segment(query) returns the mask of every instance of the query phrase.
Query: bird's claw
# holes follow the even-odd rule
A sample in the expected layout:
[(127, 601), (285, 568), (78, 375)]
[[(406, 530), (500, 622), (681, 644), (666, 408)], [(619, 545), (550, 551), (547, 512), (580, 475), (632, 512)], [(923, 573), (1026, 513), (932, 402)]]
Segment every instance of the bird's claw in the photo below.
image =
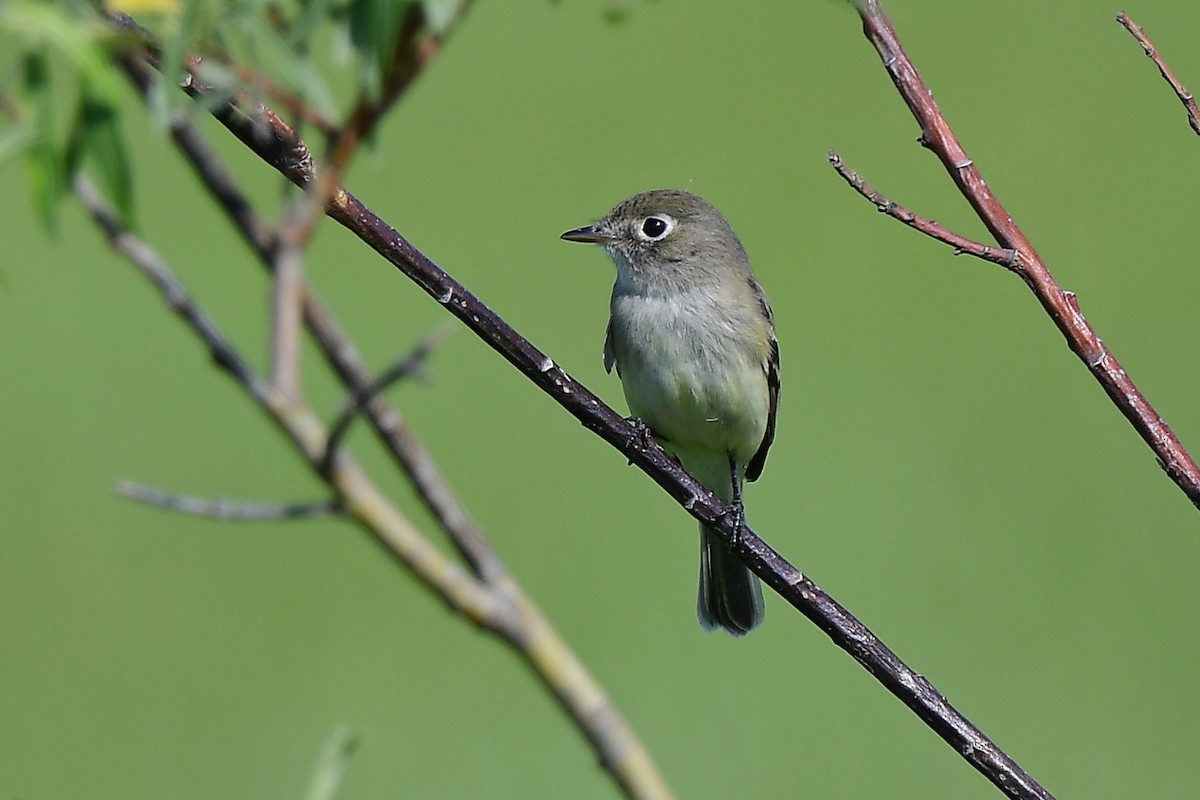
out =
[[(635, 446), (643, 452), (649, 448), (652, 442), (661, 442), (666, 441), (663, 437), (658, 434), (643, 421), (639, 417), (631, 416), (626, 418), (634, 430), (634, 438)], [(627, 463), (632, 464), (632, 459)]]

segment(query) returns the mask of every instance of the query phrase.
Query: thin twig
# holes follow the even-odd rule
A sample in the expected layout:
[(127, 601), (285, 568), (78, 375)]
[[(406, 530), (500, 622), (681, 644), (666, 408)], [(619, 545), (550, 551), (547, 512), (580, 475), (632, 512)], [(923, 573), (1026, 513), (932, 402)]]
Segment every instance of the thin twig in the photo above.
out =
[[(284, 398), (272, 391), (268, 383), (251, 369), (157, 253), (150, 246), (124, 228), (114, 212), (87, 178), (77, 174), (72, 181), (73, 191), (116, 250), (149, 279), (169, 306), (204, 343), (215, 360), (243, 389), (284, 433), (314, 470), (325, 450), (326, 431), (314, 413), (295, 398)], [(333, 490), (348, 515), (360, 523), (395, 558), (410, 566), (416, 576), (443, 597), (451, 606), (482, 626), (502, 626), (514, 611), (508, 599), (478, 581), (425, 539), (380, 491), (348, 453), (340, 451), (333, 469), (319, 474)]]
[[(1013, 797), (1046, 799), (1052, 797), (944, 698), (928, 681), (906, 665), (865, 626), (745, 526), (735, 532), (730, 510), (680, 467), (654, 441), (647, 441), (620, 415), (576, 381), (466, 289), (354, 197), (342, 188), (333, 193), (327, 214), (348, 228), (441, 304), (584, 425), (620, 451), (695, 517), (720, 535), (758, 576), (828, 635), (970, 763)], [(253, 152), (298, 185), (305, 186), (314, 179), (308, 148), (279, 116), (267, 108), (244, 109), (235, 102), (213, 109), (214, 116)], [(202, 94), (202, 88), (191, 83), (185, 90)]]
[(1019, 260), (1011, 270), (1025, 281), (1075, 353), (1158, 458), (1161, 467), (1196, 506), (1200, 507), (1200, 469), (1166, 422), (1158, 414), (1082, 314), (1076, 295), (1063, 290), (1026, 236), (994, 194), (958, 140), (903, 47), (892, 24), (876, 0), (857, 0), (856, 5), (867, 37), (876, 48), (891, 79), (921, 127), (921, 142), (938, 156), (951, 177), (1001, 247), (1019, 254)]
[(1135, 23), (1125, 12), (1121, 10), (1117, 15), (1116, 19), (1135, 39), (1143, 48), (1146, 55), (1154, 61), (1162, 76), (1168, 83), (1186, 110), (1190, 126), (1196, 133), (1200, 135), (1200, 110), (1193, 95), (1175, 76), (1146, 34), (1143, 28)]
[(424, 362), (447, 337), (452, 329), (444, 324), (419, 342), (409, 351), (397, 359), (386, 369), (363, 391), (353, 391), (330, 427), (327, 449), (321, 463), (328, 465), (340, 446), (343, 438), (353, 420), (364, 411), (370, 401), (396, 382), (410, 376), (420, 377), (424, 372)]
[(953, 232), (936, 222), (917, 215), (892, 201), (866, 182), (863, 176), (845, 164), (837, 153), (831, 150), (828, 156), (831, 165), (857, 192), (876, 206), (878, 211), (894, 218), (924, 234), (953, 247), (956, 254), (968, 254), (1004, 267), (1012, 271), (1019, 271), (1020, 256), (1016, 251), (997, 248), (974, 241)]
[(286, 203), (272, 265), (272, 307), (271, 356), (272, 382), (277, 391), (295, 395), (300, 393), (301, 329), (303, 299), (307, 292), (304, 271), (304, 255), (315, 210), (319, 210), (312, 195), (301, 193)]
[(300, 336), (306, 298), (310, 295), (304, 273), (304, 255), (318, 224), (324, 219), (323, 211), (328, 201), (328, 196), (335, 186), (331, 175), (323, 174), (307, 190), (293, 197), (286, 203), (276, 237), (277, 245), (268, 264), (273, 276), (272, 374), (273, 382), (280, 391), (295, 393), (299, 391), (301, 350)]
[(194, 301), (166, 264), (151, 247), (126, 229), (91, 182), (78, 173), (72, 180), (72, 190), (107, 237), (110, 245), (128, 260), (155, 285), (172, 311), (184, 320), (205, 344), (214, 363), (228, 374), (260, 405), (267, 404), (271, 388), (248, 364), (227, 341), (214, 322)]
[(188, 515), (205, 517), (225, 521), (274, 521), (319, 518), (344, 515), (344, 509), (338, 499), (305, 503), (283, 504), (233, 501), (226, 498), (205, 498), (169, 492), (136, 482), (122, 481), (116, 488), (117, 493), (125, 498), (161, 509)]

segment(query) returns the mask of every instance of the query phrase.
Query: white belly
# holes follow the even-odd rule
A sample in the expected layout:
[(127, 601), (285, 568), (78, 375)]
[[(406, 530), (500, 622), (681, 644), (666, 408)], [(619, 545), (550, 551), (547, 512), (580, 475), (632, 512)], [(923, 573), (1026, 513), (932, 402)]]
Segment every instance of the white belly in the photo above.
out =
[(713, 315), (685, 302), (640, 296), (615, 296), (613, 302), (615, 312), (621, 304), (621, 313), (613, 315), (612, 347), (630, 411), (663, 438), (668, 449), (678, 452), (696, 450), (721, 455), (731, 452), (742, 466), (751, 458), (764, 437), (769, 409), (769, 393), (763, 363), (765, 344), (758, 341), (763, 332), (737, 325), (719, 313)]

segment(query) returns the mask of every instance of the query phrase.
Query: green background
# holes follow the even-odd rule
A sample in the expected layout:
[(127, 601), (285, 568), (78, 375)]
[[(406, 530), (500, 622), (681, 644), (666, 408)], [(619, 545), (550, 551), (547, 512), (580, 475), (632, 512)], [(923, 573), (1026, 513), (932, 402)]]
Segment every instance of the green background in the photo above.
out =
[[(754, 3), (635, 1), (624, 24), (606, 24), (600, 2), (480, 3), (346, 179), (349, 188), (586, 385), (624, 411), (618, 380), (603, 373), (600, 354), (612, 268), (598, 252), (557, 240), (631, 193), (654, 187), (685, 187), (710, 199), (733, 221), (775, 306), (784, 382), (777, 439), (762, 480), (747, 490), (753, 527), (857, 615), (1059, 798), (1185, 797), (1195, 795), (1198, 519), (1017, 278), (908, 231), (853, 194), (825, 163), (829, 147), (895, 200), (973, 237), (984, 235), (934, 157), (914, 143), (918, 131), (844, 3)], [(151, 511), (113, 495), (121, 478), (199, 495), (282, 501), (323, 497), (321, 486), (128, 265), (111, 253), (75, 204), (66, 203), (58, 242), (36, 227), (19, 162), (5, 164), (0, 300), (0, 796), (28, 798), (298, 798), (329, 732), (346, 723), (363, 737), (338, 797), (614, 797), (615, 789), (551, 699), (508, 650), (451, 614), (345, 522), (230, 525)], [(682, 797), (999, 797), (998, 793), (812, 625), (771, 596), (766, 626), (745, 641), (701, 634), (694, 621), (695, 524), (660, 491), (463, 329), (432, 360), (433, 381), (390, 392), (510, 566), (603, 683)], [(1105, 3), (897, 3), (890, 7), (906, 46), (984, 176), (1126, 368), (1186, 444), (1198, 442), (1196, 195), (1200, 146), (1171, 92)], [(140, 229), (258, 366), (266, 353), (268, 284), (166, 142), (133, 116)], [(342, 229), (321, 228), (307, 269), (372, 364), (380, 367), (446, 318), (446, 312)], [(1184, 80), (1200, 88), (1200, 5), (1149, 0), (1128, 5)], [(214, 126), (207, 126), (253, 193), (273, 208), (280, 181)], [(425, 525), (410, 493), (359, 426), (350, 443), (399, 503)], [(311, 352), (306, 360), (309, 396), (328, 419), (342, 400)]]

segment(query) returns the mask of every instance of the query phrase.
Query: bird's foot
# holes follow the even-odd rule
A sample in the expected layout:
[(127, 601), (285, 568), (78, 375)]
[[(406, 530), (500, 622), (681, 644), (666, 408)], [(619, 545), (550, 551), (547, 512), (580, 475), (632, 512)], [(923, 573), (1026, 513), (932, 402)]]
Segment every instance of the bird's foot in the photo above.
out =
[[(647, 450), (652, 442), (663, 442), (667, 440), (658, 434), (643, 421), (639, 417), (631, 416), (626, 418), (634, 430), (634, 442), (637, 448), (642, 451)], [(632, 459), (627, 463), (632, 464)]]

